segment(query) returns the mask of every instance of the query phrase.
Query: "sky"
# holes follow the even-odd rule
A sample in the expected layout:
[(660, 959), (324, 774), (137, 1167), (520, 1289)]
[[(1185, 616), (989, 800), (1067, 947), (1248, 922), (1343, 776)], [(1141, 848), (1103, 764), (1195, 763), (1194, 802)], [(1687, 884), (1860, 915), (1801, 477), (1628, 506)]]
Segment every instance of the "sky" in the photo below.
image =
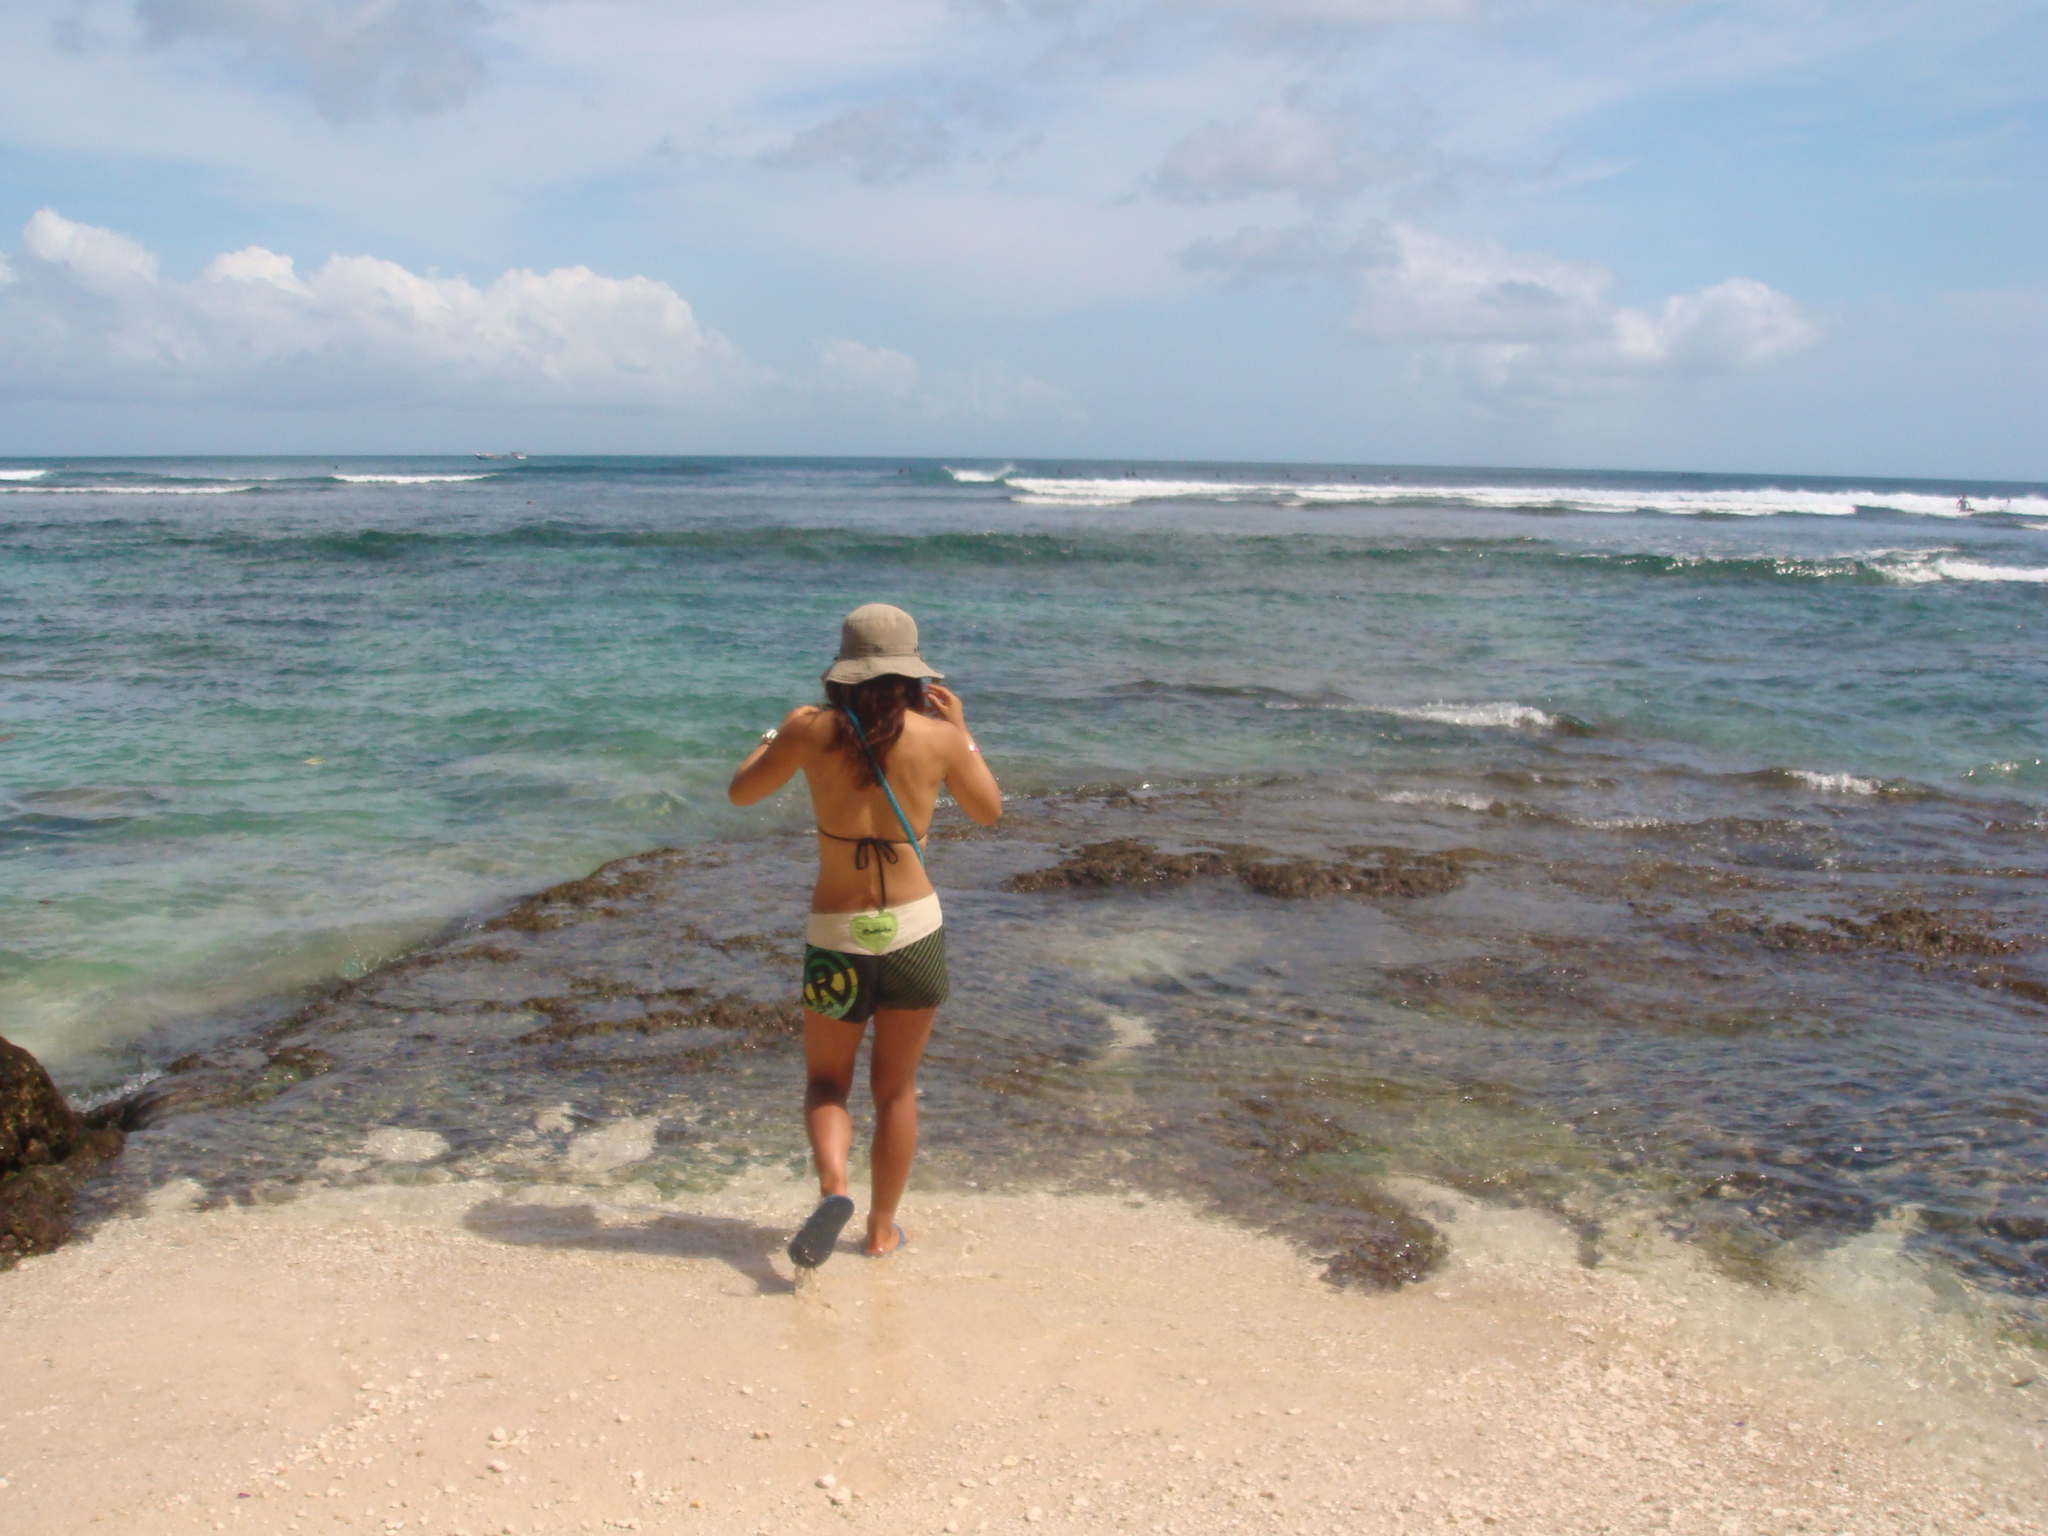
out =
[(294, 0), (8, 0), (0, 9), (0, 453), (463, 452), (844, 453), (1515, 465), (2048, 480), (2048, 4), (2040, 0)]

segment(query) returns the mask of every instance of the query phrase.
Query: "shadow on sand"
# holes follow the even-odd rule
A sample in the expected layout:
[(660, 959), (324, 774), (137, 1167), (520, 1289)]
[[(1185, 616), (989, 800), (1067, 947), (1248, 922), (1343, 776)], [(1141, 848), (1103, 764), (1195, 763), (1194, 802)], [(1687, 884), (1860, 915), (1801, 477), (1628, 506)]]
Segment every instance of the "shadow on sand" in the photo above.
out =
[(735, 1218), (666, 1213), (638, 1223), (605, 1224), (594, 1205), (523, 1204), (495, 1199), (470, 1208), (462, 1220), (469, 1231), (513, 1245), (570, 1248), (721, 1261), (755, 1285), (758, 1294), (791, 1294), (794, 1282), (775, 1271), (770, 1257), (788, 1240), (788, 1232)]

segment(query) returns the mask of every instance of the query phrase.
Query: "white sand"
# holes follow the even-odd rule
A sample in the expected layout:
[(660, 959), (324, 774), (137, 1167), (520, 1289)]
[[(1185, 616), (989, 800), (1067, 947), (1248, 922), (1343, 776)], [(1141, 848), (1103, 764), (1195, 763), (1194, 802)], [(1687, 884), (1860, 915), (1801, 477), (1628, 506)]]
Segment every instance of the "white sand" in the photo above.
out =
[(485, 1184), (322, 1192), (292, 1205), (128, 1220), (0, 1280), (0, 1531), (575, 1531), (1046, 1531), (1955, 1532), (2048, 1530), (2048, 1384), (2029, 1383), (2037, 1358), (1990, 1336), (1965, 1301), (1944, 1300), (1880, 1233), (1820, 1261), (1803, 1289), (1759, 1292), (1706, 1272), (1690, 1254), (1644, 1237), (1625, 1261), (1581, 1267), (1572, 1238), (1549, 1221), (1417, 1189), (1449, 1223), (1454, 1258), (1428, 1283), (1388, 1297), (1332, 1291), (1291, 1247), (1170, 1205), (1102, 1198), (917, 1196), (913, 1249), (881, 1263), (843, 1253), (797, 1293), (778, 1244), (809, 1203), (801, 1187), (761, 1175), (683, 1208), (653, 1204), (651, 1189), (507, 1191)]

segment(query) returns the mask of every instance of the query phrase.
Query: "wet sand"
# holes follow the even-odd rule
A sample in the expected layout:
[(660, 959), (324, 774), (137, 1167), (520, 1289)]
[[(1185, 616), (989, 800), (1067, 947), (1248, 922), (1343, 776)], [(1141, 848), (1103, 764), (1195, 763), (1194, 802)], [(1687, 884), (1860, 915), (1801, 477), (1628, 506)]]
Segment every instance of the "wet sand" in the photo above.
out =
[(10, 1532), (422, 1530), (441, 1532), (1081, 1530), (1163, 1532), (2011, 1532), (2048, 1530), (2048, 1384), (1902, 1251), (1897, 1233), (1874, 1232), (1821, 1256), (1802, 1284), (1767, 1289), (1728, 1278), (1648, 1222), (1632, 1237), (1610, 1231), (1597, 1265), (1556, 1220), (1400, 1180), (1396, 1192), (1446, 1233), (1449, 1257), (1423, 1282), (1389, 1294), (1334, 1287), (1296, 1245), (1175, 1203), (1131, 1196), (912, 1191), (913, 1248), (885, 1262), (843, 1252), (799, 1290), (779, 1247), (810, 1197), (785, 1173), (757, 1168), (715, 1192), (665, 1200), (647, 1183), (593, 1189), (488, 1181), (314, 1189), (287, 1203), (179, 1211), (199, 1186), (166, 1185), (149, 1215), (106, 1221), (89, 1240), (24, 1263), (0, 1289), (0, 1528)]

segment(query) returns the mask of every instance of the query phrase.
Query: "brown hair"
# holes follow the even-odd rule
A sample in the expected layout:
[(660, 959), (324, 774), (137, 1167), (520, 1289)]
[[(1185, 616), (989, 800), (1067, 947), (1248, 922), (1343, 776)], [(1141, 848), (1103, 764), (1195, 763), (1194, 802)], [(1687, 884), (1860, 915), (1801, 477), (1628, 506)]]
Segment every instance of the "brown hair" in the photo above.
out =
[[(887, 673), (858, 684), (827, 682), (823, 686), (833, 714), (833, 747), (847, 756), (853, 782), (857, 788), (873, 788), (877, 783), (875, 764), (886, 768), (889, 752), (900, 738), (905, 710), (922, 712), (925, 699), (925, 679)], [(859, 720), (868, 751), (864, 752), (847, 713), (849, 708)]]

